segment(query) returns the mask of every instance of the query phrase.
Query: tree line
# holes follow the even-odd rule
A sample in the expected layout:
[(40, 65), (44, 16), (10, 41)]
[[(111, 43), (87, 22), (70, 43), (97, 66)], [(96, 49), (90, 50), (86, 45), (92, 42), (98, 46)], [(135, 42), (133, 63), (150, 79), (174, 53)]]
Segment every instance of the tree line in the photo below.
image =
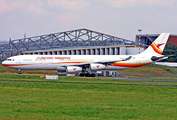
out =
[(172, 57), (167, 58), (169, 59), (163, 60), (163, 62), (177, 62), (177, 46), (175, 46), (175, 45), (171, 43), (167, 43), (165, 48), (163, 52), (163, 55), (175, 55)]

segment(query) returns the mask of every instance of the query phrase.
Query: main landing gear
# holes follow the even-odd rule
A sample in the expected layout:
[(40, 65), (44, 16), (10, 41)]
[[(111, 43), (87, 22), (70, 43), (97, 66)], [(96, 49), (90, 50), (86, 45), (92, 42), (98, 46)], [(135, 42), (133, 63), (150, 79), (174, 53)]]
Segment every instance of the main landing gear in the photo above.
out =
[(89, 74), (91, 73), (81, 73), (80, 76), (82, 77), (86, 76), (84, 77), (94, 77), (97, 76), (93, 73)]

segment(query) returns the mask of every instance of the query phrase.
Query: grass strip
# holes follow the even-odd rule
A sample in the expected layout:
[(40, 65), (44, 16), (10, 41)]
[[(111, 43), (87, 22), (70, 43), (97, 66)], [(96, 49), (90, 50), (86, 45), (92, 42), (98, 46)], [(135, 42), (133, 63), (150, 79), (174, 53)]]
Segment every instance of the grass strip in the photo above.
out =
[(132, 86), (116, 86), (93, 84), (64, 84), (42, 83), (34, 83), (12, 82), (0, 82), (0, 118), (23, 119), (68, 119), (77, 120), (86, 119), (91, 120), (96, 119), (100, 120), (113, 119), (176, 119), (177, 105), (176, 99), (177, 89), (175, 88), (152, 87)]

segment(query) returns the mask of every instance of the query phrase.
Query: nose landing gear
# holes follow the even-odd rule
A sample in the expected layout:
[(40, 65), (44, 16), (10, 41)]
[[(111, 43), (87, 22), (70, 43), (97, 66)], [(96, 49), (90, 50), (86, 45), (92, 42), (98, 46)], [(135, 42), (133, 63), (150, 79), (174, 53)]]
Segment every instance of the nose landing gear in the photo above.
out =
[(19, 68), (18, 70), (18, 74), (21, 74), (21, 70)]

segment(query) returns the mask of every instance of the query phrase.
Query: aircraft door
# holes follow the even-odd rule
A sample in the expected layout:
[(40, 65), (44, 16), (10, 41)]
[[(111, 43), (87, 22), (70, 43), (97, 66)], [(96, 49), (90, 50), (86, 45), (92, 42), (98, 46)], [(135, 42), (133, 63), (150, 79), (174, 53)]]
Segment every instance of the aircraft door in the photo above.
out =
[(138, 55), (136, 58), (136, 63), (140, 63), (140, 57)]
[(56, 67), (53, 63), (53, 57), (50, 57), (50, 60), (49, 57), (46, 61), (47, 64), (44, 65), (46, 65), (46, 69), (52, 70), (53, 69)]
[(49, 59), (48, 62), (48, 64), (53, 64), (53, 59)]
[(17, 60), (16, 58), (16, 63), (19, 64), (21, 64), (21, 59), (19, 57)]

